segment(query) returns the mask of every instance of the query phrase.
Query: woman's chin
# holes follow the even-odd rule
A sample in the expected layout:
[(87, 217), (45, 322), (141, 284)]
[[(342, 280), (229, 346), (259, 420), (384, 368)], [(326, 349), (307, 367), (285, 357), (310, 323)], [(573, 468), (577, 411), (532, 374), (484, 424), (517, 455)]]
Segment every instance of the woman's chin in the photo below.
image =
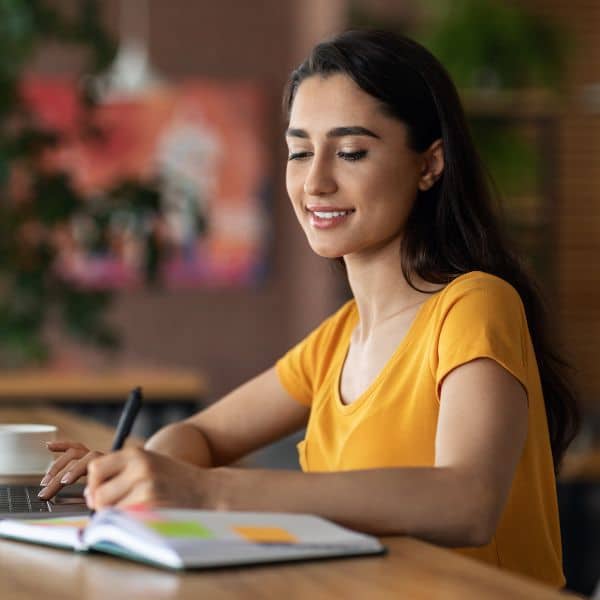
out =
[(335, 259), (340, 258), (344, 256), (345, 252), (344, 252), (338, 248), (333, 248), (327, 247), (310, 245), (314, 253), (323, 258), (331, 259)]

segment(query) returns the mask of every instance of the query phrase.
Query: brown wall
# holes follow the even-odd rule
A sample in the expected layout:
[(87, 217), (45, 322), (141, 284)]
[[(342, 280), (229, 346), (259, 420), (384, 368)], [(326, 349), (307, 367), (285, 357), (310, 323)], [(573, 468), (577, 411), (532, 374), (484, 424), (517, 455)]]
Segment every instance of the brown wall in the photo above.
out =
[(597, 365), (600, 354), (600, 268), (597, 263), (600, 256), (600, 93), (594, 108), (583, 101), (585, 86), (600, 82), (600, 3), (587, 0), (527, 0), (526, 5), (538, 15), (549, 17), (564, 29), (568, 53), (564, 102), (564, 114), (560, 124), (560, 141), (558, 161), (558, 240), (558, 286), (557, 292), (559, 313), (552, 316), (559, 321), (565, 343), (578, 373), (577, 379), (582, 393), (582, 399), (588, 407), (600, 410), (600, 370)]

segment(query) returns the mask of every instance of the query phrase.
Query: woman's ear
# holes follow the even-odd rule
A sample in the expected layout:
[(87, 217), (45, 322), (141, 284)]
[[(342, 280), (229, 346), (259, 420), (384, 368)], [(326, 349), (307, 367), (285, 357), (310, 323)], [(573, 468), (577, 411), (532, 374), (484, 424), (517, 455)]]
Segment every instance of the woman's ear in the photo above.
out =
[(443, 144), (441, 139), (436, 139), (431, 145), (422, 155), (422, 167), (421, 176), (419, 180), (418, 187), (420, 191), (427, 191), (432, 187), (442, 174), (444, 167), (444, 161)]

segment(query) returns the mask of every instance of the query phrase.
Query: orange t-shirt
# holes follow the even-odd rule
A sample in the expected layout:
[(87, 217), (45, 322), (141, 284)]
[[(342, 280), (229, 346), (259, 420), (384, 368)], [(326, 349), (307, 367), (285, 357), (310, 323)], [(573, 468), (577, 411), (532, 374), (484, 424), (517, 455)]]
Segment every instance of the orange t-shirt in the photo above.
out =
[(506, 505), (491, 543), (482, 547), (458, 549), (460, 553), (530, 576), (556, 587), (564, 586), (556, 487), (545, 409), (538, 369), (521, 299), (514, 288), (499, 278), (482, 272), (472, 272), (459, 277), (428, 299), (421, 307), (405, 337), (382, 370), (364, 393), (349, 405), (343, 405), (339, 392), (340, 373), (359, 317), (355, 301), (348, 302), (277, 362), (276, 370), (283, 386), (295, 399), (311, 408), (305, 439), (297, 445), (303, 471), (335, 471), (387, 467), (433, 466), (435, 462), (435, 441), (439, 407), (439, 390), (444, 377), (455, 368), (476, 358), (489, 357), (510, 372), (526, 388), (528, 399), (528, 432)]

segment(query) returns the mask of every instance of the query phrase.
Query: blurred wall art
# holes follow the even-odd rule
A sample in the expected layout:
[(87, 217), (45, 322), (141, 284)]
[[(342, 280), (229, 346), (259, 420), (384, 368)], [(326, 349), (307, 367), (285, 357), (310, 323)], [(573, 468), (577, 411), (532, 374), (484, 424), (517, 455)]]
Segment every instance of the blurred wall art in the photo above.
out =
[[(132, 96), (111, 99), (86, 107), (75, 79), (39, 77), (27, 77), (22, 84), (22, 97), (40, 128), (59, 133), (56, 143), (43, 154), (45, 168), (68, 173), (74, 187), (110, 221), (103, 240), (93, 240), (99, 234), (93, 218), (77, 218), (59, 235), (57, 267), (62, 276), (84, 287), (111, 289), (138, 287), (144, 283), (144, 266), (153, 259), (146, 254), (154, 247), (161, 282), (169, 288), (237, 286), (259, 282), (265, 270), (269, 235), (268, 193), (270, 186), (265, 141), (265, 98), (258, 84), (246, 82), (215, 82), (202, 80), (162, 85)], [(126, 194), (128, 181), (142, 181), (157, 188), (160, 205), (156, 211), (132, 211), (114, 206), (103, 208), (103, 192), (121, 184)], [(146, 244), (149, 235), (154, 243)]]

